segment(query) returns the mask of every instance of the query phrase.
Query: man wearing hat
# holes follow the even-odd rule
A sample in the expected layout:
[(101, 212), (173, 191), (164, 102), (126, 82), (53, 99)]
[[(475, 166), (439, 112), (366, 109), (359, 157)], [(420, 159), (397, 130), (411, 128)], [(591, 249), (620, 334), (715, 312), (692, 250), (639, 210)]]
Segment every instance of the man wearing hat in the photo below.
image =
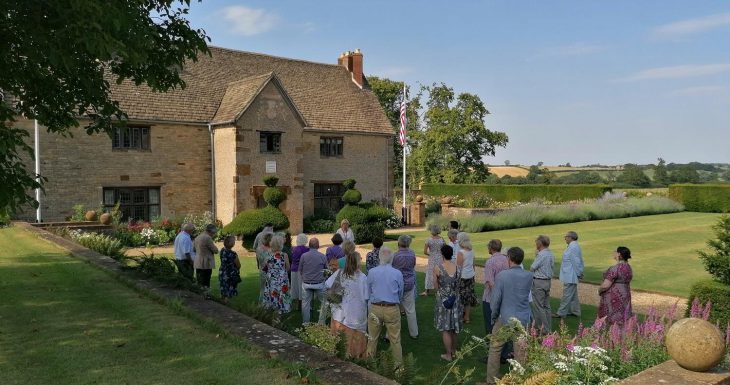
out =
[(205, 227), (205, 231), (196, 237), (194, 243), (194, 249), (196, 253), (194, 264), (196, 275), (196, 279), (198, 284), (206, 288), (205, 296), (208, 297), (208, 290), (210, 286), (212, 271), (215, 267), (215, 256), (218, 252), (218, 249), (215, 244), (212, 237), (217, 233), (217, 227), (213, 224), (209, 224)]
[(577, 242), (578, 236), (575, 231), (568, 231), (564, 237), (567, 247), (563, 254), (559, 278), (564, 285), (562, 298), (557, 312), (553, 314), (553, 318), (563, 318), (570, 314), (580, 318), (581, 312), (577, 289), (578, 282), (583, 278), (584, 264), (581, 249)]

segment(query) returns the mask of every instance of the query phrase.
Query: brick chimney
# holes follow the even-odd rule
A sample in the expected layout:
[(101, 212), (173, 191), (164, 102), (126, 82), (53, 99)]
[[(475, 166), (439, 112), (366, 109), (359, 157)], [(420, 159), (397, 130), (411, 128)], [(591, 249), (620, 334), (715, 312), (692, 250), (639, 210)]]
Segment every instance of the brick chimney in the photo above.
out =
[(354, 51), (347, 51), (342, 54), (338, 59), (338, 64), (345, 67), (351, 74), (353, 82), (355, 82), (361, 89), (364, 85), (363, 64), (363, 56), (359, 48)]

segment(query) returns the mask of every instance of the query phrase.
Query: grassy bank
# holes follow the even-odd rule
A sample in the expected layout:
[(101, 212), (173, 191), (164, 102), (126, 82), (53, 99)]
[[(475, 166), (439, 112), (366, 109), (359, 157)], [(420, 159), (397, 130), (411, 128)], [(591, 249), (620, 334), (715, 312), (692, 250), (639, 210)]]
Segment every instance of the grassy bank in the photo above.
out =
[(0, 295), (4, 299), (0, 305), (0, 371), (3, 384), (70, 384), (93, 383), (118, 384), (158, 383), (183, 384), (218, 384), (246, 382), (252, 384), (295, 384), (294, 379), (287, 379), (287, 371), (262, 355), (259, 351), (238, 342), (220, 338), (197, 323), (139, 294), (115, 280), (110, 275), (69, 256), (65, 251), (18, 228), (5, 228), (0, 230)]

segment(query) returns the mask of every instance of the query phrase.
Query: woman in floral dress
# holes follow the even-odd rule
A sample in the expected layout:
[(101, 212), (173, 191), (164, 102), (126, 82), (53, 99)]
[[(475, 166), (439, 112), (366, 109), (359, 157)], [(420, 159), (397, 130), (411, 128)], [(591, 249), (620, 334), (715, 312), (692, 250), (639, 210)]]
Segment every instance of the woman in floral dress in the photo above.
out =
[(288, 272), (289, 268), (288, 257), (282, 250), (284, 243), (284, 237), (276, 233), (272, 238), (270, 243), (271, 253), (262, 270), (266, 273), (266, 280), (263, 298), (263, 306), (269, 309), (275, 310), (281, 314), (290, 312), (291, 308), (291, 299), (289, 291), (290, 283), (289, 285)]
[(240, 274), (240, 262), (237, 253), (232, 249), (235, 245), (236, 237), (231, 235), (225, 237), (224, 242), (224, 247), (220, 252), (220, 259), (221, 261), (219, 271), (219, 285), (222, 299), (224, 303), (228, 303), (229, 299), (238, 295), (237, 286), (241, 281)]
[(441, 355), (441, 358), (447, 361), (452, 361), (456, 352), (457, 342), (457, 335), (463, 327), (463, 306), (459, 297), (459, 289), (460, 273), (457, 265), (453, 260), (453, 248), (448, 245), (443, 245), (440, 251), (442, 256), (442, 261), (433, 269), (434, 285), (437, 291), (434, 315), (434, 327), (442, 333), (442, 337), (446, 353)]
[(606, 317), (606, 322), (621, 324), (632, 316), (632, 312), (630, 283), (633, 277), (632, 267), (627, 263), (631, 256), (631, 251), (627, 248), (622, 246), (617, 248), (614, 258), (617, 262), (614, 266), (610, 267), (603, 275), (604, 280), (599, 288), (600, 302), (597, 318), (601, 318)]
[(435, 289), (433, 274), (434, 268), (441, 263), (442, 256), (440, 250), (444, 243), (443, 238), (439, 235), (441, 231), (440, 227), (437, 225), (431, 225), (429, 228), (431, 235), (425, 242), (424, 249), (424, 254), (429, 256), (428, 265), (425, 274), (425, 291), (420, 294), (423, 296), (429, 295), (430, 291)]

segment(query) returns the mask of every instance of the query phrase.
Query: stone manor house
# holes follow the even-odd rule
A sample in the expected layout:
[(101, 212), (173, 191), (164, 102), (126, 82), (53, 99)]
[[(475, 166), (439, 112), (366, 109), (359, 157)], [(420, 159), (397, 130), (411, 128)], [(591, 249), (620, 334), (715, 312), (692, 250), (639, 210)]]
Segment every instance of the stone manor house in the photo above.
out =
[[(389, 200), (393, 184), (393, 129), (376, 97), (369, 89), (363, 70), (363, 56), (359, 51), (342, 53), (337, 64), (325, 64), (211, 47), (212, 56), (201, 55), (198, 62), (187, 62), (181, 73), (188, 87), (159, 94), (128, 81), (112, 86), (112, 94), (129, 116), (129, 125), (115, 129), (113, 135), (86, 135), (81, 128), (74, 130), (73, 139), (41, 131), (40, 143), (41, 174), (48, 178), (42, 198), (42, 221), (62, 221), (70, 215), (75, 204), (82, 204), (91, 209), (101, 206), (112, 207), (118, 202), (126, 219), (150, 219), (210, 211), (225, 224), (231, 221), (239, 211), (264, 206), (262, 177), (275, 174), (289, 198), (280, 206), (290, 219), (293, 231), (301, 231), (303, 219), (319, 209), (337, 211), (341, 206), (342, 180), (355, 177), (364, 200)], [(27, 128), (33, 137), (33, 121), (21, 120), (15, 125)], [(36, 214), (29, 209), (21, 216), (32, 221)]]

